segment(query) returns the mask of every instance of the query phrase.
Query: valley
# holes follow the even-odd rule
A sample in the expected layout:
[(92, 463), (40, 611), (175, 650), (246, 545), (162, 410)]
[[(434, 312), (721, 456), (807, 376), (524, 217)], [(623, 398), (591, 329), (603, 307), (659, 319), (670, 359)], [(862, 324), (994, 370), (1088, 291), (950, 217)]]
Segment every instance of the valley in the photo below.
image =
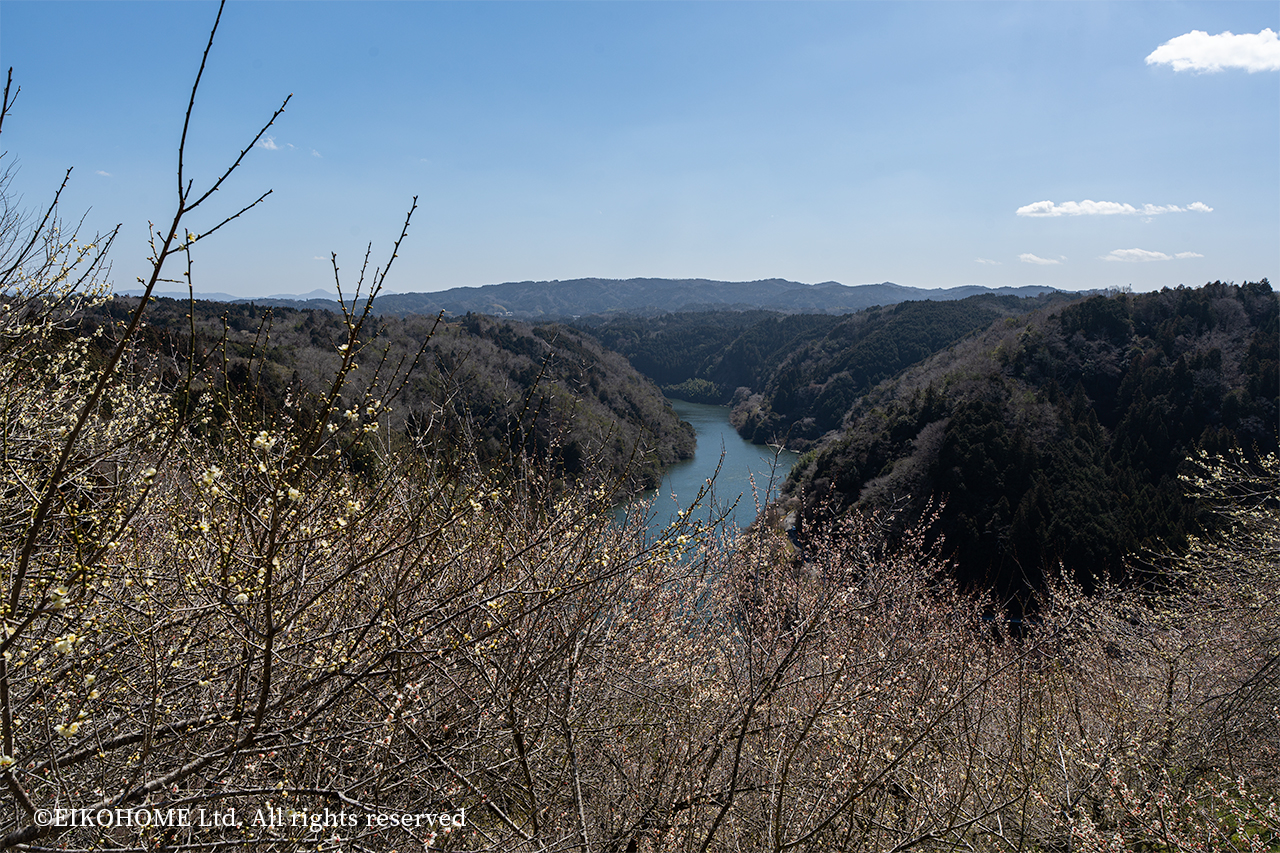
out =
[[(1024, 297), (989, 292), (943, 301), (910, 301), (843, 314), (786, 314), (751, 305), (741, 311), (718, 308), (654, 315), (600, 315), (537, 325), (477, 314), (439, 320), (374, 312), (373, 352), (402, 360), (430, 337), (392, 426), (410, 432), (429, 422), (438, 447), (462, 448), (488, 466), (517, 455), (546, 460), (558, 489), (608, 483), (628, 496), (677, 481), (682, 501), (713, 471), (725, 413), (737, 435), (724, 443), (730, 455), (716, 490), (726, 506), (742, 495), (734, 526), (748, 527), (755, 506), (742, 471), (765, 468), (739, 454), (739, 442), (788, 448), (772, 493), (779, 512), (814, 527), (828, 514), (896, 508), (899, 525), (910, 526), (934, 506), (942, 510), (930, 527), (964, 588), (991, 591), (1019, 613), (1058, 571), (1088, 589), (1105, 582), (1148, 583), (1163, 575), (1158, 562), (1134, 563), (1135, 553), (1176, 553), (1209, 525), (1177, 480), (1189, 456), (1236, 449), (1255, 459), (1277, 450), (1277, 300), (1267, 281), (1240, 286), (1219, 283), (1147, 294), (1078, 295), (1056, 292)], [(331, 310), (196, 302), (198, 338), (207, 349), (223, 337), (231, 374), (258, 359), (255, 378), (266, 406), (292, 384), (313, 387), (327, 358), (323, 345), (342, 330)], [(148, 333), (158, 346), (185, 349), (181, 301), (157, 300)], [(695, 452), (694, 432), (681, 410), (708, 428)], [(746, 304), (755, 286), (743, 285), (729, 295)], [(271, 346), (254, 349), (247, 341), (266, 335)]]

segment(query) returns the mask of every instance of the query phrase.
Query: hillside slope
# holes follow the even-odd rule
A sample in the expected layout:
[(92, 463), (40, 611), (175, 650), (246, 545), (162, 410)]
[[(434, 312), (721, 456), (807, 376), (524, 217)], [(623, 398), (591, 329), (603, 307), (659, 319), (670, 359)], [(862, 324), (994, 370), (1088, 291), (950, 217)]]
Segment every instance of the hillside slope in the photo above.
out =
[(881, 381), (1001, 319), (1018, 316), (1037, 309), (1078, 299), (1076, 294), (1053, 292), (1034, 298), (982, 294), (951, 302), (913, 301), (882, 308), (873, 308), (844, 318), (838, 323), (792, 348), (752, 385), (752, 390), (740, 389), (734, 399), (733, 423), (743, 437), (757, 443), (784, 443), (793, 450), (806, 450), (827, 433), (838, 428), (856, 400)]
[(1181, 464), (1199, 447), (1213, 452), (1236, 443), (1251, 453), (1276, 450), (1278, 363), (1277, 298), (1266, 280), (1238, 286), (1219, 283), (1147, 294), (1095, 297), (1064, 308), (1006, 320), (985, 333), (925, 361), (860, 399), (838, 432), (800, 460), (785, 487), (788, 504), (811, 524), (832, 507), (910, 506), (917, 515), (931, 497), (946, 501), (933, 532), (943, 535), (965, 583), (994, 587), (1006, 596), (1021, 597), (1042, 585), (1060, 561), (1069, 575), (1090, 587), (1098, 577), (1119, 576), (1125, 558), (1148, 548), (1179, 547), (1197, 527), (1196, 510), (1177, 479)]
[(657, 382), (668, 395), (698, 403), (728, 404), (739, 386), (758, 387), (788, 354), (814, 337), (820, 337), (842, 320), (838, 315), (786, 314), (769, 311), (721, 311), (671, 313), (652, 317), (637, 315), (583, 318), (575, 324), (589, 332), (609, 348), (624, 354), (637, 369)]
[[(354, 383), (368, 382), (384, 357), (386, 366), (413, 359), (424, 341), (430, 340), (394, 417), (396, 428), (409, 431), (436, 430), (447, 448), (474, 450), (483, 461), (498, 462), (515, 452), (554, 460), (558, 475), (569, 480), (604, 477), (624, 480), (628, 492), (656, 485), (667, 466), (693, 454), (693, 428), (680, 421), (657, 387), (616, 353), (610, 352), (584, 333), (557, 325), (532, 325), (471, 314), (446, 323), (422, 316), (379, 318)], [(195, 301), (197, 350), (220, 359), (225, 325), (228, 380), (261, 397), (261, 406), (270, 413), (298, 385), (314, 390), (339, 360), (337, 345), (347, 337), (342, 317), (330, 311)], [(144, 341), (155, 350), (180, 354), (189, 349), (189, 302), (158, 298), (151, 307)], [(121, 315), (137, 300), (120, 297), (106, 307), (112, 315)]]
[(583, 318), (575, 324), (626, 356), (637, 369), (657, 382), (668, 395), (697, 402), (736, 404), (735, 425), (744, 438), (763, 444), (781, 440), (794, 449), (807, 449), (818, 437), (837, 426), (855, 399), (880, 380), (1003, 317), (1024, 313), (1051, 304), (1080, 298), (1075, 294), (1053, 292), (1031, 298), (982, 294), (951, 301), (914, 301), (863, 310), (851, 315), (790, 314), (762, 311), (681, 312), (652, 317), (634, 315)]

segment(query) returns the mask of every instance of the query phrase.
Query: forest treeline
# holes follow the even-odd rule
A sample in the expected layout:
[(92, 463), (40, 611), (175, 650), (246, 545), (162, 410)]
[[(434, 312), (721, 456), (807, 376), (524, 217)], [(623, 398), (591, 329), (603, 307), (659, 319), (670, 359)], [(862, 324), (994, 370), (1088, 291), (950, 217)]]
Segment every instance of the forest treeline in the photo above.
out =
[[(398, 431), (420, 437), (430, 434), (439, 450), (449, 455), (464, 446), (485, 464), (503, 464), (514, 454), (550, 461), (558, 478), (569, 481), (587, 478), (618, 480), (627, 492), (654, 487), (669, 464), (693, 455), (693, 428), (680, 421), (657, 388), (622, 358), (578, 330), (553, 324), (534, 325), (472, 314), (448, 320), (412, 315), (371, 317), (361, 345), (367, 348), (350, 377), (351, 390), (372, 383), (379, 370), (416, 361), (416, 367), (389, 421)], [(254, 396), (265, 417), (272, 418), (291, 395), (319, 392), (342, 358), (348, 330), (342, 313), (325, 310), (153, 298), (139, 343), (171, 358), (170, 376), (179, 376), (190, 351), (201, 363), (215, 361), (233, 390)], [(86, 315), (86, 324), (120, 320), (137, 307), (137, 297), (118, 297)], [(345, 403), (354, 405), (353, 390), (344, 392)]]
[[(792, 447), (802, 447), (836, 424), (852, 401), (874, 383), (1000, 318), (1078, 297), (1057, 291), (1034, 297), (983, 294), (952, 301), (913, 301), (846, 314), (783, 314), (766, 311), (709, 311), (674, 313), (658, 316), (583, 317), (575, 323), (609, 347), (626, 355), (637, 369), (657, 382), (667, 394), (694, 402), (729, 404), (737, 397), (757, 395), (752, 403), (758, 412), (765, 394), (772, 404), (768, 414), (738, 431), (758, 443), (786, 439)], [(803, 391), (790, 398), (798, 381)]]
[[(458, 287), (440, 291), (380, 294), (373, 308), (378, 314), (437, 314), (443, 310), (448, 316), (480, 313), (539, 322), (572, 320), (584, 315), (609, 316), (654, 316), (675, 312), (734, 311), (766, 310), (784, 313), (818, 313), (845, 314), (876, 306), (921, 299), (954, 300), (977, 294), (1031, 296), (1054, 290), (1043, 285), (991, 288), (975, 284), (937, 290), (903, 286), (889, 282), (849, 286), (834, 282), (807, 284), (779, 279), (737, 282), (690, 279), (633, 278), (627, 280), (590, 278), (573, 280), (511, 282), (474, 287)], [(324, 298), (324, 290), (297, 296), (280, 295), (257, 300), (258, 304), (339, 309), (333, 297)], [(206, 297), (220, 301), (226, 294)]]
[[(788, 504), (812, 524), (828, 513), (855, 507), (913, 507), (917, 518), (933, 500), (944, 506), (933, 530), (943, 538), (965, 585), (998, 590), (1003, 597), (1024, 599), (1051, 579), (1059, 566), (1088, 589), (1133, 570), (1133, 555), (1182, 549), (1189, 535), (1200, 530), (1199, 507), (1177, 479), (1187, 457), (1201, 450), (1216, 453), (1238, 448), (1253, 458), (1277, 450), (1279, 348), (1276, 295), (1266, 281), (1092, 297), (1071, 305), (998, 321), (985, 333), (932, 356), (856, 400), (843, 416), (843, 427), (801, 458), (784, 488)], [(802, 382), (779, 385), (793, 394)]]

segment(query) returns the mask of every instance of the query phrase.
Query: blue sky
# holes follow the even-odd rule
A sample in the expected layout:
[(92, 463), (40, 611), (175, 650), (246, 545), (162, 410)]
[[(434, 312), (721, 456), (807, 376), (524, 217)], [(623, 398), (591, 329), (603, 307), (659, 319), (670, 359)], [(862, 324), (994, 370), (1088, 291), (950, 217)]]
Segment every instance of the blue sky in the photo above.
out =
[[(190, 160), (198, 182), (230, 161), (287, 93), (294, 93), (288, 109), (209, 209), (189, 225), (196, 232), (270, 188), (265, 204), (196, 247), (196, 289), (247, 296), (330, 287), (329, 251), (353, 273), (367, 243), (384, 256), (415, 193), (421, 206), (389, 284), (396, 291), (594, 276), (880, 282), (926, 287), (1040, 284), (1076, 289), (1130, 284), (1136, 290), (1276, 276), (1280, 260), (1280, 77), (1265, 30), (1280, 31), (1280, 5), (1273, 2), (784, 3), (680, 2), (338, 2), (231, 2), (225, 12), (194, 116)], [(122, 223), (112, 277), (123, 288), (145, 270), (147, 221), (170, 217), (181, 115), (217, 5), (209, 2), (0, 2), (0, 60), (23, 90), (4, 128), (3, 147), (19, 169), (13, 185), (29, 208), (48, 198), (67, 166), (75, 167), (63, 210), (98, 230)], [(1256, 35), (1252, 42), (1213, 40), (1225, 32)]]

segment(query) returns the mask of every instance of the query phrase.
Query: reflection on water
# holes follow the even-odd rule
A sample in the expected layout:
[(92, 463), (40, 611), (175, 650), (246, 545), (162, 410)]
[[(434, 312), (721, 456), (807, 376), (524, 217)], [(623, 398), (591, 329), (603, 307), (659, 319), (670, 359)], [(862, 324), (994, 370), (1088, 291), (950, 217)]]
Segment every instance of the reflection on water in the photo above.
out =
[[(658, 490), (644, 492), (631, 502), (618, 508), (619, 517), (638, 501), (647, 503), (657, 495), (650, 531), (660, 530), (672, 521), (677, 513), (694, 501), (708, 479), (715, 475), (712, 510), (727, 510), (736, 503), (729, 518), (738, 528), (745, 528), (754, 520), (757, 509), (752, 480), (762, 502), (772, 479), (775, 488), (780, 485), (798, 457), (794, 452), (752, 444), (742, 439), (729, 423), (730, 408), (672, 400), (672, 404), (679, 417), (693, 425), (697, 435), (697, 446), (693, 458), (676, 464), (666, 473)], [(703, 508), (695, 515), (705, 519), (707, 502), (704, 498)]]

